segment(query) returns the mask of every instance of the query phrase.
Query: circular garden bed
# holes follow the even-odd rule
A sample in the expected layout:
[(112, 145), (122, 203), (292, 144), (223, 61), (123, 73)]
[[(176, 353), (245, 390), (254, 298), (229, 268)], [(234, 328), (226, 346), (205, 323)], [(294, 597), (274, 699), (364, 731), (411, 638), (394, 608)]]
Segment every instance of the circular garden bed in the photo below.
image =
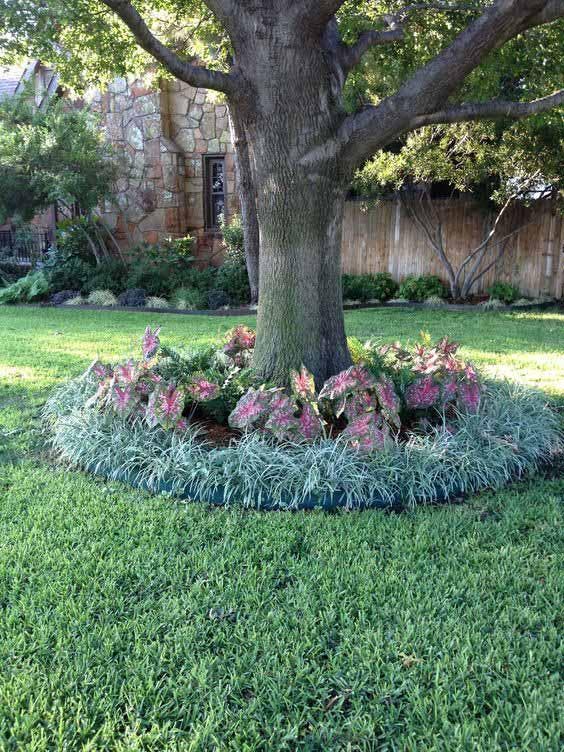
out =
[(143, 358), (111, 366), (96, 362), (84, 374), (57, 389), (48, 401), (44, 416), (51, 446), (60, 460), (79, 468), (156, 492), (166, 492), (180, 498), (266, 509), (400, 507), (450, 500), (483, 489), (500, 487), (535, 470), (563, 450), (559, 419), (542, 394), (512, 383), (487, 381), (456, 355), (456, 345), (444, 339), (435, 344), (423, 340), (411, 350), (349, 340), (354, 365), (316, 388), (306, 368), (293, 374), (287, 389), (255, 383), (250, 367), (255, 333), (238, 326), (222, 348), (180, 352), (161, 346), (158, 333), (147, 330), (143, 339)]

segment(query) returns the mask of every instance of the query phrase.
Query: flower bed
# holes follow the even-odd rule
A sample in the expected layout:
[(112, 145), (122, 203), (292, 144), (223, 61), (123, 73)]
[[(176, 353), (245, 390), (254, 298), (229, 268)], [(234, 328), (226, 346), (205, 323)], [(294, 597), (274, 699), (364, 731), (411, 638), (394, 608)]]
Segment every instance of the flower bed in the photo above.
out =
[(557, 417), (539, 393), (506, 383), (483, 382), (471, 365), (457, 358), (456, 345), (444, 339), (434, 345), (426, 338), (411, 351), (396, 345), (381, 347), (349, 341), (355, 364), (317, 389), (305, 367), (293, 374), (288, 389), (254, 382), (250, 367), (255, 333), (244, 327), (235, 328), (224, 348), (182, 353), (160, 346), (158, 331), (147, 330), (143, 339), (143, 358), (112, 366), (95, 362), (82, 377), (63, 385), (49, 400), (45, 412), (51, 443), (60, 458), (76, 466), (155, 491), (166, 491), (180, 497), (272, 509), (409, 505), (444, 500), (487, 487), (498, 487), (538, 467), (562, 448)]

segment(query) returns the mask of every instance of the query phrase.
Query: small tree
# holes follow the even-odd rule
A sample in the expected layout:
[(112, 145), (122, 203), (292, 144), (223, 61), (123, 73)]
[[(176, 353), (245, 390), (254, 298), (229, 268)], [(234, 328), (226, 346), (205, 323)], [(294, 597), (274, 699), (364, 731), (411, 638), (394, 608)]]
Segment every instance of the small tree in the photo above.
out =
[(102, 201), (112, 194), (112, 187), (119, 172), (119, 165), (111, 149), (104, 141), (94, 118), (86, 109), (72, 109), (64, 100), (52, 101), (45, 110), (37, 110), (30, 105), (26, 93), (0, 103), (0, 223), (9, 219), (17, 223), (29, 221), (38, 213), (55, 204), (65, 213), (73, 215), (76, 204), (87, 218)]

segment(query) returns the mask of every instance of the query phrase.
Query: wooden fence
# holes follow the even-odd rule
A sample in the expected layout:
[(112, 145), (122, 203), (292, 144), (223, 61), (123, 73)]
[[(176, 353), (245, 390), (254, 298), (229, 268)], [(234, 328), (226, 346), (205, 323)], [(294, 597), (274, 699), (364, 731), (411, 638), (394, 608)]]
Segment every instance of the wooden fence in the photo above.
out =
[[(406, 211), (397, 200), (382, 200), (373, 206), (360, 201), (348, 201), (346, 205), (342, 249), (344, 272), (354, 274), (388, 271), (398, 282), (409, 275), (435, 274), (446, 281), (445, 272), (421, 229), (408, 217)], [(564, 219), (555, 209), (552, 203), (547, 201), (532, 208), (521, 206), (514, 208), (501, 222), (494, 239), (509, 236), (504, 257), (472, 289), (472, 294), (483, 293), (495, 280), (507, 281), (517, 286), (524, 295), (533, 297), (549, 295), (562, 300), (564, 281)], [(446, 250), (456, 269), (467, 256), (468, 252), (480, 244), (485, 236), (484, 229), (494, 217), (488, 217), (469, 199), (443, 199), (433, 201), (443, 221)], [(492, 247), (489, 258), (493, 259), (497, 249)]]

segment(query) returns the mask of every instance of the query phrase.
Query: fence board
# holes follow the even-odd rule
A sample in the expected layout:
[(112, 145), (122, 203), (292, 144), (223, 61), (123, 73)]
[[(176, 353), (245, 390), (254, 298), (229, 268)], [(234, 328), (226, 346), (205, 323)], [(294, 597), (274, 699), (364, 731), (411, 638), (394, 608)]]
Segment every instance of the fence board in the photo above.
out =
[[(370, 206), (361, 201), (347, 201), (345, 212), (342, 252), (343, 272), (356, 274), (388, 271), (398, 282), (409, 275), (436, 274), (445, 280), (444, 269), (422, 231), (410, 220), (401, 204), (395, 200), (384, 200)], [(564, 220), (550, 201), (530, 208), (519, 204), (503, 218), (489, 248), (488, 257), (493, 260), (496, 250), (495, 241), (509, 235), (505, 253), (501, 260), (475, 284), (472, 293), (484, 293), (495, 280), (510, 282), (517, 286), (527, 296), (551, 295), (559, 299), (563, 297), (564, 272), (563, 267)], [(433, 202), (443, 221), (446, 249), (456, 269), (471, 251), (483, 240), (486, 223), (492, 224), (495, 216), (486, 216), (471, 199), (440, 199)]]

